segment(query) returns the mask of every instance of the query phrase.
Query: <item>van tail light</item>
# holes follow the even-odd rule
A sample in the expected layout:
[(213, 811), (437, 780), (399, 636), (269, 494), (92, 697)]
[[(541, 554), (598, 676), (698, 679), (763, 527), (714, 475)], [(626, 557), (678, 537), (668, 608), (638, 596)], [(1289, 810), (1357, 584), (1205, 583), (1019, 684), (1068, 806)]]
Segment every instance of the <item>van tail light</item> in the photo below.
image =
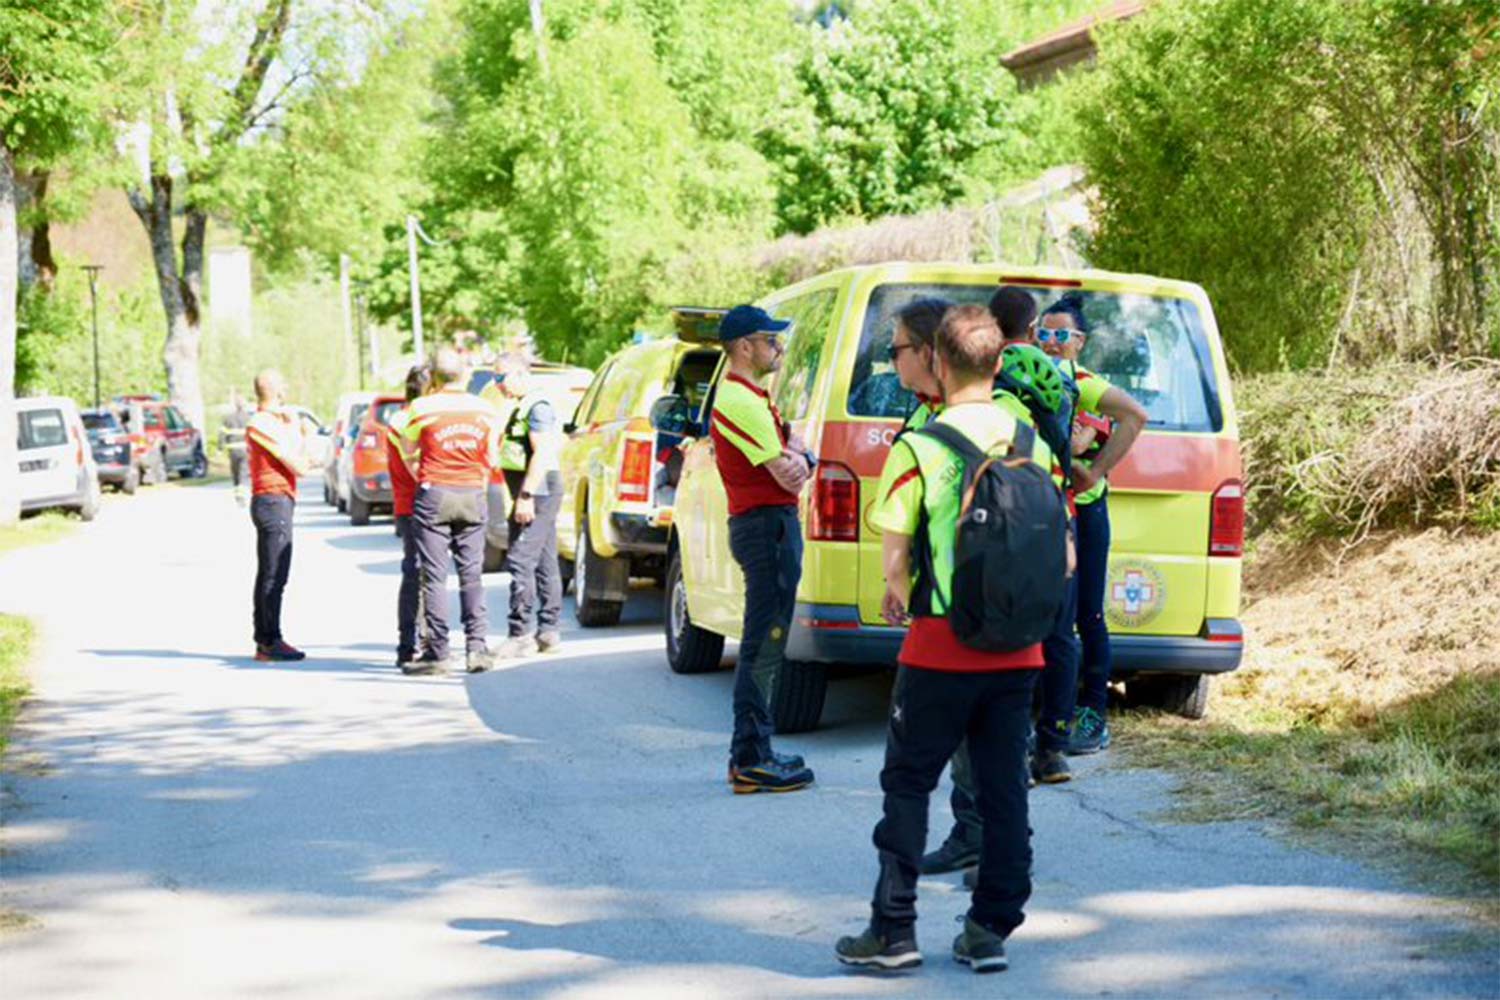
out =
[(1230, 480), (1220, 485), (1212, 495), (1208, 556), (1213, 557), (1242, 557), (1244, 544), (1245, 508), (1243, 486), (1239, 480)]
[(851, 469), (838, 462), (820, 460), (816, 469), (809, 517), (807, 538), (811, 541), (832, 541), (847, 542), (858, 541), (860, 508), (859, 481)]
[(649, 499), (654, 440), (634, 437), (625, 439), (623, 455), (617, 489), (617, 496), (622, 501), (644, 502)]

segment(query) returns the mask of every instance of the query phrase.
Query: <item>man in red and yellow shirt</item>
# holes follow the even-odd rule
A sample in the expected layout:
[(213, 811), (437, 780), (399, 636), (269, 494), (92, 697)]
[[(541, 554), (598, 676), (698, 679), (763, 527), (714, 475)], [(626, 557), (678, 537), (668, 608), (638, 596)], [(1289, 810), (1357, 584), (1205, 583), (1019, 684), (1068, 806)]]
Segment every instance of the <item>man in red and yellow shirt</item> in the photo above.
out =
[(403, 553), (398, 601), (398, 620), (397, 667), (404, 670), (415, 665), (419, 652), (418, 618), (421, 612), (421, 580), (419, 555), (411, 523), (416, 483), (412, 470), (407, 466), (407, 447), (401, 434), (410, 418), (412, 403), (428, 391), (431, 383), (430, 368), (424, 364), (412, 366), (406, 377), (405, 390), (407, 405), (392, 416), (386, 430), (385, 448), (392, 488), (393, 510), (397, 533), (402, 539)]
[(445, 347), (437, 352), (432, 363), (434, 391), (413, 401), (401, 435), (409, 450), (406, 461), (416, 480), (412, 517), (423, 580), (422, 589), (427, 648), (423, 655), (402, 671), (409, 674), (441, 673), (448, 655), (446, 579), (450, 550), (459, 575), (461, 616), (466, 636), (466, 665), (470, 673), (489, 669), (493, 661), (487, 645), (488, 620), (482, 581), (482, 569), (490, 471), (498, 459), (500, 423), (492, 404), (466, 392), (467, 367), (456, 351)]
[(248, 423), (245, 436), (252, 491), (251, 515), (257, 534), (257, 571), (253, 593), (255, 658), (260, 661), (300, 661), (306, 654), (285, 642), (281, 632), (281, 608), (292, 556), (292, 527), (298, 476), (311, 472), (304, 453), (304, 442), (295, 416), (284, 411), (286, 379), (276, 370), (265, 370), (256, 377), (257, 410)]
[(776, 676), (781, 667), (801, 573), (802, 539), (797, 510), (798, 496), (814, 465), (804, 446), (789, 431), (760, 382), (781, 367), (784, 349), (780, 337), (791, 325), (754, 306), (743, 305), (730, 310), (720, 322), (720, 337), (729, 368), (716, 390), (710, 427), (717, 465), (728, 498), (730, 549), (745, 578), (744, 620), (733, 692), (733, 729), (728, 776), (735, 793), (797, 790), (813, 782), (813, 774), (800, 757), (778, 755), (770, 747), (774, 726), (769, 707)]

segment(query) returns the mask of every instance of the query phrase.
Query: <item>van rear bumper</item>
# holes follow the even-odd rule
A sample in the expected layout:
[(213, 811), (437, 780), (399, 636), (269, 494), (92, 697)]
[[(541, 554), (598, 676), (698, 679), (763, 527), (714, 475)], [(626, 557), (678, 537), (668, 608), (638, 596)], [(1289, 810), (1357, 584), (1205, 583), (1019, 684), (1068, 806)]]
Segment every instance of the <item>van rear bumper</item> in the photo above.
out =
[(1243, 655), (1243, 634), (1239, 623), (1231, 619), (1209, 619), (1199, 636), (1111, 635), (1112, 676), (1144, 672), (1187, 674), (1215, 674), (1233, 671), (1240, 666)]
[[(906, 634), (905, 628), (867, 625), (860, 620), (857, 606), (796, 603), (786, 654), (788, 659), (821, 662), (894, 665)], [(1231, 619), (1211, 619), (1198, 636), (1111, 635), (1112, 675), (1148, 672), (1191, 674), (1209, 674), (1233, 671), (1240, 665), (1243, 653), (1243, 634), (1239, 623)]]

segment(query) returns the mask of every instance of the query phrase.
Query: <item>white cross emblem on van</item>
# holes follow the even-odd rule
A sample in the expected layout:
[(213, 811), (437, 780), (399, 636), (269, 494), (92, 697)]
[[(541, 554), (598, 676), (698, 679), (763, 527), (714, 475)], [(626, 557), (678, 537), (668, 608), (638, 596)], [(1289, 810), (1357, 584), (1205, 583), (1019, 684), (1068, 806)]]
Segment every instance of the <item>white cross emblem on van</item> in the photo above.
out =
[(1145, 576), (1134, 570), (1126, 572), (1123, 582), (1117, 583), (1112, 587), (1112, 596), (1115, 601), (1122, 603), (1127, 614), (1139, 614), (1143, 606), (1150, 603), (1155, 598), (1155, 587)]

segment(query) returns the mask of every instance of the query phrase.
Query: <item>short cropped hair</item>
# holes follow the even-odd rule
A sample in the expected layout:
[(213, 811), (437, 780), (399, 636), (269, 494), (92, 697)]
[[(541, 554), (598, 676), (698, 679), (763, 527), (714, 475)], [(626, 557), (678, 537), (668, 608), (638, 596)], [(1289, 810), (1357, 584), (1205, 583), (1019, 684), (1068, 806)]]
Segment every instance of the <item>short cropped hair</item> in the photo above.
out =
[(1010, 342), (1029, 339), (1031, 327), (1037, 317), (1037, 306), (1031, 294), (1016, 286), (1001, 286), (990, 299), (989, 309), (1005, 340)]
[(937, 332), (945, 314), (953, 305), (948, 300), (934, 297), (926, 297), (915, 300), (899, 310), (896, 317), (898, 322), (908, 330), (917, 346), (930, 347), (934, 345)]
[(945, 314), (936, 336), (936, 351), (954, 373), (963, 379), (992, 378), (1002, 347), (1001, 331), (992, 315), (984, 307), (976, 305), (962, 305), (950, 308)]
[(454, 348), (445, 346), (438, 349), (431, 362), (432, 373), (434, 380), (443, 385), (447, 385), (462, 379), (466, 371), (466, 365), (462, 356)]

